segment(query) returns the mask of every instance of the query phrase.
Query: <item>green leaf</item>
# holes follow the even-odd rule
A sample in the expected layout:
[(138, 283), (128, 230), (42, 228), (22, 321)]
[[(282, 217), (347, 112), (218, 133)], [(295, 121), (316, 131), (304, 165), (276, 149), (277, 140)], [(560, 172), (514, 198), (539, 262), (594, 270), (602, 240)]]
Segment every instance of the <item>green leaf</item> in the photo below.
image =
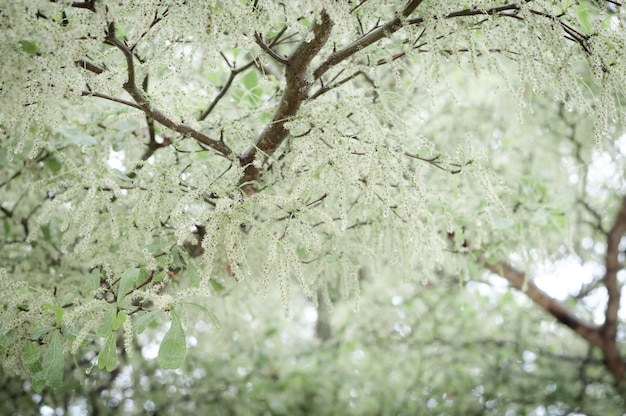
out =
[(40, 372), (33, 375), (33, 380), (32, 378), (31, 384), (33, 391), (37, 393), (41, 393), (43, 390), (45, 386), (45, 379), (41, 372)]
[(215, 313), (211, 311), (207, 311), (207, 313), (213, 324), (218, 330), (222, 330), (222, 326), (221, 322)]
[(136, 282), (137, 285), (140, 285), (146, 282), (150, 277), (150, 273), (145, 267), (141, 267), (139, 270), (139, 274), (137, 279)]
[(120, 311), (112, 317), (112, 330), (115, 331), (126, 321), (127, 317), (127, 315), (125, 311)]
[(186, 271), (190, 279), (191, 283), (194, 287), (198, 287), (200, 280), (200, 276), (195, 263), (187, 251), (181, 248), (180, 253), (184, 261)]
[(46, 158), (44, 162), (44, 165), (54, 173), (56, 173), (60, 170), (62, 166), (60, 161), (53, 156)]
[(135, 320), (133, 327), (136, 333), (139, 334), (143, 332), (151, 323), (155, 321), (156, 317), (163, 311), (159, 310), (155, 310), (142, 315)]
[(589, 34), (591, 31), (591, 25), (590, 20), (589, 13), (586, 6), (584, 5), (579, 5), (577, 8), (577, 13), (578, 19), (581, 25), (584, 34)]
[(153, 281), (154, 282), (160, 282), (164, 280), (168, 276), (166, 271), (161, 271), (154, 276)]
[(171, 251), (172, 267), (175, 269), (180, 269), (184, 268), (184, 265), (181, 259), (180, 254), (181, 250), (180, 250), (179, 246), (174, 246), (174, 247)]
[(56, 322), (56, 326), (60, 328), (62, 324), (62, 318), (65, 312), (63, 308), (53, 305), (49, 303), (44, 303), (42, 306), (43, 308), (51, 310), (54, 313)]
[(258, 78), (257, 71), (254, 69), (247, 72), (247, 73), (242, 79), (243, 84), (248, 91), (252, 90), (257, 86), (258, 82)]
[(118, 361), (116, 346), (116, 338), (115, 333), (111, 333), (106, 339), (105, 343), (103, 348), (98, 355), (98, 369), (105, 369), (109, 372), (113, 371), (117, 365)]
[(94, 291), (98, 289), (100, 285), (100, 283), (101, 273), (99, 269), (95, 268), (94, 268), (91, 273), (87, 276), (89, 282), (89, 286), (90, 290)]
[(209, 282), (213, 290), (218, 293), (224, 290), (226, 288), (221, 283), (214, 279), (210, 279)]
[(562, 213), (553, 213), (550, 217), (551, 222), (555, 227), (557, 230), (561, 231), (565, 230), (567, 224), (567, 220), (565, 215)]
[(116, 310), (111, 313), (106, 315), (104, 319), (101, 324), (96, 331), (95, 335), (100, 338), (104, 338), (113, 332), (113, 318), (116, 314)]
[(304, 245), (299, 245), (296, 249), (296, 253), (298, 257), (298, 258), (302, 260), (307, 258), (308, 257), (308, 253), (306, 247), (302, 246)]
[(7, 151), (4, 149), (0, 148), (0, 167), (4, 167), (8, 165), (8, 160)]
[(119, 169), (113, 168), (111, 170), (116, 177), (121, 180), (127, 182), (132, 182), (133, 180), (121, 171)]
[(8, 217), (4, 217), (3, 220), (3, 227), (5, 235), (7, 235), (8, 236), (11, 230), (11, 225), (9, 221)]
[(112, 144), (112, 150), (116, 152), (122, 151), (124, 147), (126, 142), (125, 137), (121, 136), (123, 137), (118, 137)]
[(51, 331), (52, 331), (58, 328), (56, 327), (47, 326), (43, 327), (37, 327), (33, 332), (31, 336), (31, 340), (36, 340), (40, 338)]
[(37, 44), (32, 41), (24, 40), (20, 40), (19, 43), (23, 51), (30, 55), (35, 55), (39, 50)]
[(5, 332), (3, 329), (1, 333), (0, 331), (0, 355), (4, 355), (12, 340), (12, 332), (10, 331)]
[(42, 364), (43, 368), (41, 372), (49, 385), (54, 389), (59, 388), (63, 381), (64, 365), (63, 346), (60, 331), (55, 331), (52, 336), (50, 343), (43, 358)]
[(49, 242), (51, 241), (51, 237), (50, 226), (47, 224), (45, 224), (39, 225), (43, 235), (44, 241), (48, 241)]
[(131, 268), (124, 271), (120, 279), (119, 286), (118, 285), (117, 304), (119, 305), (126, 295), (133, 287), (139, 276), (139, 269), (135, 268)]
[(157, 361), (162, 368), (167, 369), (178, 369), (184, 362), (186, 354), (186, 341), (184, 331), (178, 316), (174, 310), (171, 311), (172, 321), (170, 328), (163, 339), (160, 346), (157, 358)]
[(185, 302), (185, 304), (191, 305), (201, 310), (207, 314), (215, 327), (218, 329), (222, 329), (222, 325), (219, 319), (215, 313), (211, 311), (207, 308), (201, 305), (195, 303), (189, 302)]
[(28, 365), (34, 364), (39, 359), (40, 353), (37, 343), (33, 342), (26, 342), (22, 357), (24, 362)]
[(305, 27), (310, 27), (311, 25), (311, 21), (308, 19), (304, 18), (300, 18), (299, 20), (298, 18), (298, 22)]

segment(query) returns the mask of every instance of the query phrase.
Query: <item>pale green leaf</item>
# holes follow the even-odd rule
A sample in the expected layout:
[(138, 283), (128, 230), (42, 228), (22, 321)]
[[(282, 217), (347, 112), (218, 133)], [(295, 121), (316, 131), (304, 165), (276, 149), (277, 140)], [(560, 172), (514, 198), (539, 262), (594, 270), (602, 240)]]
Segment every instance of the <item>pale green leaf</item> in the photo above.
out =
[(154, 322), (156, 318), (162, 311), (160, 310), (156, 310), (144, 314), (138, 317), (134, 322), (133, 327), (136, 333), (140, 334), (153, 322)]
[(106, 338), (104, 346), (98, 355), (98, 368), (105, 369), (109, 372), (113, 371), (117, 365), (118, 361), (116, 345), (116, 337), (115, 333), (112, 333)]
[(53, 305), (49, 303), (43, 303), (42, 307), (51, 311), (54, 313), (55, 317), (56, 326), (61, 328), (62, 323), (62, 319), (65, 312), (63, 308)]
[(133, 180), (121, 171), (119, 169), (113, 168), (111, 170), (114, 175), (119, 179), (126, 182), (132, 182)]
[(113, 318), (116, 314), (115, 309), (110, 313), (106, 314), (100, 325), (97, 329), (95, 335), (99, 338), (103, 338), (108, 336), (113, 330)]
[(42, 372), (49, 385), (54, 389), (60, 387), (63, 381), (64, 369), (64, 360), (62, 339), (60, 331), (55, 331), (52, 335), (50, 342), (43, 358), (42, 365), (43, 367)]
[(127, 315), (125, 311), (120, 311), (112, 317), (112, 327), (113, 331), (115, 331), (126, 321), (127, 317)]
[(28, 365), (34, 364), (38, 360), (40, 355), (40, 351), (37, 343), (31, 341), (26, 343), (24, 348), (23, 355), (23, 361)]
[(39, 49), (36, 43), (32, 41), (26, 40), (20, 40), (19, 43), (23, 51), (30, 55), (32, 55), (36, 54), (39, 50)]
[(591, 25), (589, 13), (586, 6), (581, 4), (577, 8), (577, 16), (583, 30), (583, 33), (588, 34), (591, 32)]
[(126, 295), (134, 286), (139, 276), (139, 272), (140, 272), (138, 268), (132, 268), (124, 271), (120, 279), (118, 288), (117, 301), (118, 306), (122, 301)]
[(171, 311), (172, 319), (171, 326), (162, 341), (159, 350), (157, 360), (160, 366), (165, 369), (175, 369), (180, 367), (184, 362), (186, 355), (186, 341), (184, 331), (178, 316), (174, 310)]

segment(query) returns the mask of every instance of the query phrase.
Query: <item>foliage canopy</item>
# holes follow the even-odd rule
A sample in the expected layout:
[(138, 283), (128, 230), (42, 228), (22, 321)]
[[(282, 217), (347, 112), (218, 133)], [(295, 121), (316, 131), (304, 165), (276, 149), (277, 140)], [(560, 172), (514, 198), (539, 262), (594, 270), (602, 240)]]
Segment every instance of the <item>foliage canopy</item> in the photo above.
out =
[[(0, 350), (5, 379), (27, 379), (32, 392), (69, 391), (77, 386), (67, 377), (92, 379), (93, 386), (141, 360), (136, 352), (160, 338), (154, 326), (170, 323), (158, 344), (157, 364), (163, 369), (208, 367), (187, 354), (190, 334), (198, 321), (214, 329), (222, 326), (229, 307), (252, 302), (238, 293), (244, 291), (266, 300), (268, 321), (276, 308), (291, 317), (306, 297), (316, 309), (320, 354), (303, 360), (333, 358), (332, 335), (322, 330), (327, 310), (350, 296), (352, 308), (368, 310), (340, 321), (338, 333), (348, 337), (350, 324), (366, 334), (350, 342), (373, 346), (366, 356), (381, 356), (385, 343), (361, 321), (380, 293), (403, 287), (409, 292), (394, 306), (405, 309), (392, 331), (404, 334), (394, 347), (418, 364), (438, 355), (436, 344), (464, 348), (491, 342), (522, 354), (533, 348), (511, 337), (499, 345), (487, 323), (480, 341), (464, 338), (462, 326), (491, 301), (483, 298), (470, 302), (458, 287), (492, 283), (498, 274), (572, 332), (563, 332), (577, 342), (570, 352), (601, 375), (580, 379), (575, 388), (551, 401), (556, 415), (571, 398), (583, 409), (586, 397), (623, 394), (626, 374), (619, 343), (623, 331), (619, 310), (623, 279), (621, 238), (626, 230), (624, 108), (626, 77), (626, 13), (618, 2), (579, 1), (453, 2), (410, 0), (310, 1), (33, 1), (0, 2), (0, 52), (5, 60), (0, 81), (0, 220), (0, 287), (4, 296), (0, 313)], [(594, 273), (565, 304), (539, 288), (533, 277), (547, 265), (580, 263)], [(502, 411), (511, 403), (485, 400), (485, 389), (498, 390), (484, 378), (469, 395), (441, 388), (454, 376), (444, 376), (427, 387), (466, 412)], [(377, 401), (385, 412), (407, 399), (418, 404), (392, 411), (399, 414), (439, 406), (406, 388), (406, 396)], [(443, 322), (435, 306), (468, 304), (455, 312), (455, 323)], [(283, 402), (265, 403), (271, 414), (298, 414)], [(424, 346), (406, 330), (430, 324)], [(426, 382), (398, 371), (393, 376), (415, 388)], [(609, 412), (624, 403), (619, 395), (594, 410)], [(477, 366), (461, 363), (455, 377), (468, 377)], [(498, 293), (500, 305), (531, 305)], [(520, 331), (524, 337), (549, 336), (539, 327)], [(277, 328), (266, 323), (268, 340), (279, 337)], [(521, 398), (511, 408), (526, 411)], [(424, 375), (437, 374), (426, 363)], [(563, 372), (576, 378), (573, 365)], [(247, 406), (257, 406), (251, 393)]]

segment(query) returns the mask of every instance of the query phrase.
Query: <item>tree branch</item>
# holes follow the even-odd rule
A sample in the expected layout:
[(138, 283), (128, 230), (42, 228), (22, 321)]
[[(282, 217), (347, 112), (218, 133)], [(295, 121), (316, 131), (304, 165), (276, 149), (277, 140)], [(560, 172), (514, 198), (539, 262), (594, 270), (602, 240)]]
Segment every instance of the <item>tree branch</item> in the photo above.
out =
[(258, 151), (262, 153), (263, 164), (272, 155), (288, 135), (288, 131), (284, 126), (287, 121), (298, 113), (303, 102), (308, 98), (311, 82), (307, 76), (307, 70), (312, 60), (326, 43), (330, 35), (333, 24), (328, 14), (323, 10), (320, 17), (320, 21), (315, 24), (312, 29), (314, 37), (309, 43), (304, 38), (294, 50), (287, 60), (285, 72), (286, 85), (283, 95), (273, 118), (257, 139), (255, 145), (246, 150), (239, 158), (241, 164), (245, 169), (240, 185), (246, 184), (243, 189), (247, 194), (254, 194), (258, 190), (251, 182), (258, 179), (258, 167), (253, 164)]
[(105, 99), (114, 102), (135, 108), (141, 110), (142, 110), (138, 105), (130, 101), (118, 98), (104, 94), (96, 92), (88, 91), (84, 91), (80, 94), (83, 96), (91, 96)]
[(620, 286), (617, 279), (617, 274), (620, 269), (619, 260), (619, 244), (622, 237), (626, 232), (626, 198), (625, 196), (613, 226), (608, 236), (608, 244), (606, 258), (606, 272), (604, 280), (608, 295), (608, 299), (604, 324), (600, 327), (590, 324), (579, 317), (559, 302), (537, 287), (533, 280), (527, 279), (524, 273), (505, 263), (498, 265), (493, 264), (479, 256), (479, 262), (490, 271), (503, 277), (515, 288), (525, 293), (528, 297), (563, 324), (571, 329), (592, 345), (600, 348), (603, 354), (605, 366), (614, 376), (621, 390), (626, 380), (626, 368), (616, 341), (618, 325), (618, 313), (620, 305)]
[(282, 64), (285, 65), (289, 62), (288, 61), (287, 59), (279, 55), (269, 46), (264, 42), (260, 34), (256, 33), (255, 33), (254, 37), (256, 42), (261, 48), (264, 51), (273, 58), (273, 59)]
[(561, 323), (570, 328), (590, 343), (595, 346), (603, 348), (604, 342), (598, 327), (586, 322), (571, 311), (564, 305), (537, 287), (533, 280), (526, 277), (524, 273), (505, 263), (497, 265), (480, 258), (482, 265), (492, 272), (504, 278), (515, 288), (525, 293), (533, 301), (547, 312), (553, 316)]
[(246, 64), (241, 67), (232, 69), (230, 73), (229, 77), (226, 82), (217, 95), (210, 104), (201, 114), (198, 118), (199, 121), (203, 121), (210, 114), (221, 99), (223, 98), (230, 87), (233, 81), (238, 74), (254, 65), (255, 61), (253, 60)]
[[(466, 17), (483, 15), (507, 17), (523, 21), (523, 17), (518, 14), (522, 7), (517, 3), (511, 3), (500, 6), (494, 7), (487, 9), (482, 9), (475, 7), (454, 12), (449, 13), (443, 17), (447, 19), (462, 17)], [(545, 17), (558, 23), (566, 34), (565, 38), (579, 44), (588, 55), (592, 53), (588, 42), (589, 36), (582, 33), (566, 23), (560, 20), (559, 16), (554, 15), (533, 9), (529, 9), (529, 13), (539, 16)], [(423, 17), (411, 19), (407, 23), (414, 25), (420, 25), (425, 22)]]
[(621, 372), (623, 381), (625, 368), (624, 363), (620, 356), (620, 352), (616, 343), (616, 338), (618, 327), (618, 313), (620, 306), (621, 288), (617, 278), (618, 272), (621, 268), (619, 260), (619, 244), (623, 236), (626, 232), (626, 197), (624, 197), (619, 211), (607, 238), (606, 269), (604, 279), (604, 284), (607, 290), (608, 298), (605, 314), (605, 321), (602, 328), (602, 332), (607, 342), (605, 353), (605, 359), (608, 367), (615, 373)]
[(342, 49), (333, 53), (320, 65), (314, 70), (314, 79), (317, 80), (333, 66), (339, 63), (361, 50), (381, 39), (387, 37), (391, 34), (396, 32), (405, 25), (407, 17), (421, 4), (422, 0), (411, 0), (405, 7), (399, 15), (382, 26), (364, 35)]
[(138, 107), (150, 117), (161, 124), (185, 136), (191, 137), (203, 144), (217, 151), (227, 158), (231, 157), (232, 151), (223, 141), (219, 141), (212, 139), (203, 133), (196, 130), (184, 123), (177, 123), (172, 120), (153, 106), (138, 86), (136, 82), (136, 78), (133, 54), (127, 45), (115, 36), (115, 27), (113, 21), (109, 25), (106, 36), (106, 42), (118, 48), (125, 56), (127, 63), (128, 80), (124, 83), (123, 87), (131, 96), (135, 101)]
[[(92, 12), (96, 12), (95, 3), (96, 5), (96, 0), (85, 0), (87, 1), (78, 2), (80, 1), (75, 1), (71, 3), (71, 7), (78, 8), (86, 9), (92, 11)], [(55, 3), (59, 0), (50, 0), (50, 2)]]

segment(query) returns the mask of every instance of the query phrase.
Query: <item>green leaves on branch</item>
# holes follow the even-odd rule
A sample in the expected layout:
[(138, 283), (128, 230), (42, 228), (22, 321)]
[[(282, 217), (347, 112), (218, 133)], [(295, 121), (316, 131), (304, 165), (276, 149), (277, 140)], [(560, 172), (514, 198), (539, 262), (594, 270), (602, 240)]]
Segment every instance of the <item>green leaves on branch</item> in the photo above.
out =
[(157, 358), (157, 361), (160, 366), (165, 369), (177, 369), (183, 364), (186, 356), (186, 343), (185, 334), (179, 318), (175, 310), (171, 310), (172, 320), (170, 328), (163, 339), (160, 346)]

